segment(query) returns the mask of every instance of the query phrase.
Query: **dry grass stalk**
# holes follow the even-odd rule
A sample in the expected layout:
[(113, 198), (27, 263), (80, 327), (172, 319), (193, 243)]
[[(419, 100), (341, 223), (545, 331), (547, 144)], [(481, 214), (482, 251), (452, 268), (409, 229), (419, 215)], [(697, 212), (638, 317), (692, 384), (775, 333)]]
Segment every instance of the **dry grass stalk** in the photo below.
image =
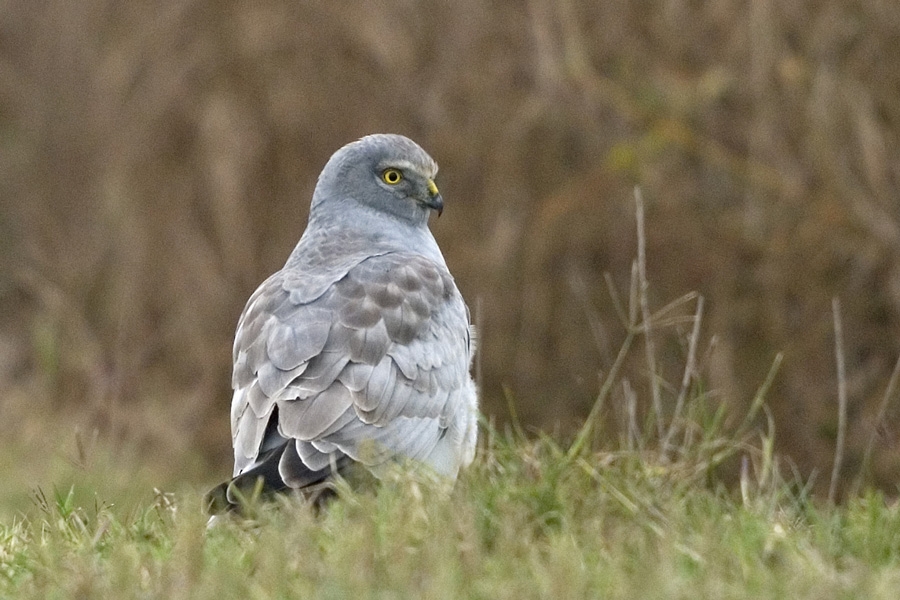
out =
[(634, 194), (636, 209), (638, 252), (639, 299), (645, 345), (647, 365), (651, 384), (652, 405), (656, 421), (657, 436), (661, 440), (664, 436), (664, 427), (660, 385), (658, 379), (658, 374), (652, 328), (652, 316), (649, 308), (648, 293), (649, 284), (647, 276), (646, 261), (646, 239), (644, 209), (643, 197), (639, 187), (635, 187)]
[(828, 493), (828, 503), (833, 504), (836, 499), (840, 473), (843, 459), (847, 422), (847, 389), (843, 330), (840, 301), (838, 297), (834, 297), (832, 301), (835, 341), (835, 349), (838, 385), (838, 425), (835, 446), (835, 453)]
[(687, 356), (679, 393), (672, 416), (671, 421), (661, 445), (663, 457), (667, 456), (670, 448), (671, 441), (677, 430), (678, 424), (690, 387), (690, 383), (697, 370), (696, 357), (704, 306), (704, 296), (698, 296), (696, 310), (693, 320), (693, 326), (689, 343)]
[(867, 477), (876, 441), (879, 436), (879, 429), (883, 425), (885, 416), (892, 397), (900, 379), (900, 358), (898, 358), (893, 369), (891, 376), (883, 396), (875, 419), (872, 425), (872, 429), (866, 445), (858, 474), (852, 489), (851, 496), (857, 495), (863, 483), (863, 478)]

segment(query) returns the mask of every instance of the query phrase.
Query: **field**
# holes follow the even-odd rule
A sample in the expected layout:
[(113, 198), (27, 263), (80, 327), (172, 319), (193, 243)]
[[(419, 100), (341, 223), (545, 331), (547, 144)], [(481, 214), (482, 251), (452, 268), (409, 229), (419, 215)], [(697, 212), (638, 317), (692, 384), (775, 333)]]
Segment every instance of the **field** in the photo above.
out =
[[(900, 478), (900, 100), (900, 17), (895, 0), (711, 0), (573, 0), (315, 3), (274, 0), (0, 1), (0, 598), (230, 597), (894, 597), (900, 588), (897, 491)], [(430, 224), (479, 327), (478, 379), (484, 420), (477, 462), (448, 493), (408, 473), (378, 488), (348, 489), (321, 515), (294, 501), (208, 531), (199, 508), (201, 493), (230, 473), (229, 422), (231, 347), (237, 317), (254, 287), (282, 264), (303, 230), (315, 178), (331, 153), (348, 141), (377, 131), (408, 134), (436, 158), (446, 211)]]
[[(571, 455), (549, 438), (531, 442), (510, 435), (487, 435), (477, 461), (450, 493), (418, 475), (400, 472), (375, 490), (353, 491), (339, 484), (340, 497), (319, 514), (298, 499), (257, 506), (251, 520), (227, 520), (208, 530), (197, 490), (168, 492), (153, 489), (151, 480), (132, 477), (140, 464), (112, 457), (72, 470), (79, 484), (41, 491), (23, 513), (0, 524), (0, 597), (47, 599), (90, 598), (669, 598), (895, 598), (900, 580), (900, 506), (875, 492), (855, 497), (839, 508), (811, 500), (798, 482), (781, 480), (762, 454), (713, 437), (682, 448), (666, 462), (653, 450), (588, 451)], [(741, 485), (731, 491), (716, 481), (710, 461), (721, 453), (753, 457)]]

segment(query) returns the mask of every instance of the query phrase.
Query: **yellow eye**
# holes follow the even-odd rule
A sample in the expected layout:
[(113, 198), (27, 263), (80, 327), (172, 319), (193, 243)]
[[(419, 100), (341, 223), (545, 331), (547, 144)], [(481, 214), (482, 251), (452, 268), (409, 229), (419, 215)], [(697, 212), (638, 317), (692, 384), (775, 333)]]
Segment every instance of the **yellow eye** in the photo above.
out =
[(390, 185), (395, 185), (399, 183), (403, 178), (402, 174), (398, 169), (388, 168), (381, 173), (382, 180), (386, 183)]

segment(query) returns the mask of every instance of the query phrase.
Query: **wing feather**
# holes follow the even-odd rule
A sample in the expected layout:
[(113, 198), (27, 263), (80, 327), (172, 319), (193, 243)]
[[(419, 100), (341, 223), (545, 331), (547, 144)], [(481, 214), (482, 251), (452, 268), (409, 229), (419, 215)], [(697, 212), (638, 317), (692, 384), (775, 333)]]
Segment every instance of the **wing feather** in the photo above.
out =
[(337, 421), (353, 404), (352, 393), (336, 381), (325, 390), (314, 397), (306, 399), (284, 399), (278, 401), (279, 413), (279, 432), (285, 437), (308, 441), (317, 439)]
[[(266, 435), (278, 435), (294, 440), (295, 448), (285, 453), (284, 472), (295, 473), (297, 460), (313, 471), (324, 469), (333, 456), (346, 456), (372, 467), (401, 456), (421, 460), (437, 454), (435, 449), (452, 423), (450, 404), (465, 396), (466, 410), (474, 412), (474, 394), (459, 394), (468, 385), (471, 354), (468, 314), (447, 268), (415, 254), (386, 253), (357, 260), (326, 286), (320, 274), (309, 281), (314, 290), (302, 289), (306, 280), (289, 267), (264, 282), (248, 302), (235, 339), (232, 422), (236, 459), (247, 465), (255, 461)], [(266, 421), (277, 405), (278, 433), (266, 434)]]
[(336, 453), (338, 457), (345, 456), (334, 447), (334, 450), (330, 452), (322, 452), (315, 447), (312, 442), (304, 442), (299, 440), (295, 442), (296, 450), (302, 462), (313, 470), (320, 470), (326, 467), (330, 463), (332, 455)]
[(266, 335), (266, 352), (270, 363), (280, 370), (291, 371), (305, 363), (322, 351), (328, 338), (331, 327), (330, 311), (316, 311), (309, 310), (291, 315), (294, 319), (302, 316), (299, 323), (277, 321), (271, 325)]

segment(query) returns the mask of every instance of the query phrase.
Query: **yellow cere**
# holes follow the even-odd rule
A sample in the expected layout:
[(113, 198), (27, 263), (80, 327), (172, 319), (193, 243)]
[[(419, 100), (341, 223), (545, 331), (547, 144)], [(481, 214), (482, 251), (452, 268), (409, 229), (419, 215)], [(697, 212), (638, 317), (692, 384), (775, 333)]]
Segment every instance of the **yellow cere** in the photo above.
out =
[(433, 180), (429, 179), (427, 181), (427, 186), (429, 191), (432, 196), (437, 196), (439, 193), (438, 187), (436, 185)]

